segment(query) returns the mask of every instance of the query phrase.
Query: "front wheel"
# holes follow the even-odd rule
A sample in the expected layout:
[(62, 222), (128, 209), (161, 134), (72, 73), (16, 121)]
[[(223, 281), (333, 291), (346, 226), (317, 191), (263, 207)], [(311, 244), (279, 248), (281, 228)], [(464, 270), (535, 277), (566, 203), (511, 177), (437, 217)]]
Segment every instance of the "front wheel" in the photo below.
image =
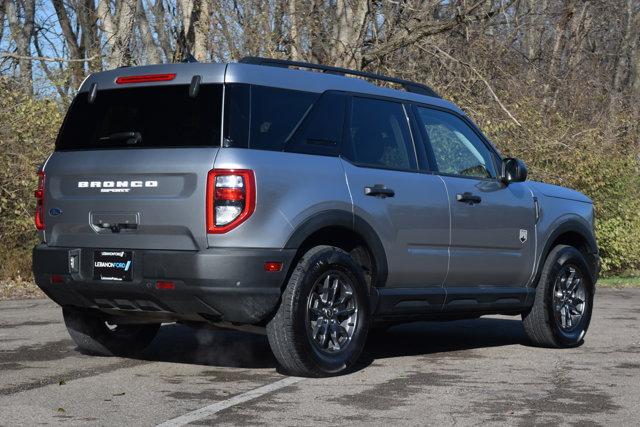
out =
[(352, 367), (360, 355), (366, 340), (369, 323), (369, 308), (365, 280), (361, 269), (346, 252), (336, 247), (318, 246), (307, 252), (296, 266), (284, 291), (281, 304), (276, 314), (267, 326), (267, 333), (270, 345), (276, 358), (286, 372), (292, 375), (318, 377), (341, 373)]
[(590, 323), (593, 306), (593, 297), (594, 285), (591, 281), (588, 264), (583, 255), (574, 247), (563, 245), (558, 245), (550, 252), (544, 265), (536, 291), (534, 304), (530, 311), (523, 315), (524, 328), (527, 335), (534, 345), (546, 347), (574, 347), (582, 343)]
[(88, 353), (105, 356), (128, 356), (137, 354), (146, 348), (157, 334), (160, 324), (122, 325), (110, 323), (99, 317), (88, 313), (74, 311), (67, 309), (63, 309), (63, 315), (66, 327), (71, 337), (81, 350)]

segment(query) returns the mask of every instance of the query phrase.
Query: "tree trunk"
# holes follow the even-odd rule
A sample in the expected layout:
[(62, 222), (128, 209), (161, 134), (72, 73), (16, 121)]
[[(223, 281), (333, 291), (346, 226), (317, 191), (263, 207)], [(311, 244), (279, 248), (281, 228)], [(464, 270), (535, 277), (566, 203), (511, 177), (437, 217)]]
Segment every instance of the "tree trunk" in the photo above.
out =
[(18, 60), (19, 72), (19, 79), (24, 90), (29, 94), (33, 94), (32, 75), (32, 62), (29, 58), (31, 55), (31, 44), (33, 35), (35, 11), (35, 0), (24, 0), (20, 2), (17, 0), (7, 0), (5, 7), (10, 29), (11, 35), (15, 42), (17, 54), (23, 58)]
[(176, 39), (176, 48), (172, 57), (172, 62), (179, 62), (186, 58), (188, 55), (192, 55), (194, 42), (195, 42), (195, 34), (193, 24), (199, 9), (200, 0), (191, 1), (189, 0), (179, 0), (181, 23)]
[(289, 33), (290, 37), (290, 56), (292, 60), (299, 61), (303, 60), (302, 33), (302, 19), (299, 0), (291, 0), (289, 2), (288, 13), (290, 21), (290, 29)]
[(101, 49), (101, 43), (98, 35), (97, 12), (94, 4), (94, 0), (81, 0), (81, 7), (76, 11), (78, 15), (78, 22), (82, 31), (82, 44), (86, 56), (93, 59), (87, 61), (87, 66), (90, 73), (97, 72), (102, 70)]
[(543, 17), (547, 10), (547, 0), (538, 1), (534, 0), (527, 0), (522, 4), (526, 3), (528, 16), (526, 17), (523, 40), (525, 54), (528, 60), (531, 61), (538, 59), (541, 49), (541, 44), (544, 33), (544, 17)]
[(173, 55), (173, 61), (178, 62), (184, 59), (187, 55), (191, 55), (199, 61), (206, 61), (209, 57), (209, 41), (211, 26), (211, 3), (205, 0), (181, 0), (179, 1), (182, 18), (182, 25), (177, 36), (176, 49)]
[(117, 67), (131, 64), (131, 53), (130, 46), (133, 34), (133, 28), (137, 12), (138, 0), (121, 0), (118, 12), (117, 27), (115, 33), (115, 41), (111, 55), (111, 67)]
[(312, 7), (311, 9), (309, 34), (310, 42), (310, 51), (309, 55), (311, 60), (317, 63), (328, 63), (332, 62), (326, 59), (328, 46), (327, 35), (323, 24), (326, 20), (326, 12), (324, 0), (312, 0)]
[[(78, 39), (73, 29), (68, 15), (62, 0), (51, 0), (58, 19), (69, 53), (69, 58), (75, 60), (82, 59), (85, 55), (83, 47), (78, 43)], [(72, 79), (72, 85), (77, 88), (84, 78), (84, 72), (83, 63), (79, 61), (69, 63)]]
[(567, 32), (570, 23), (575, 13), (576, 5), (576, 0), (565, 0), (561, 15), (556, 24), (554, 34), (554, 40), (548, 68), (548, 77), (547, 82), (544, 87), (544, 95), (545, 103), (549, 102), (549, 94), (553, 92), (557, 86), (556, 81), (559, 77), (559, 73), (561, 61), (565, 46), (567, 37)]
[[(618, 93), (623, 91), (625, 82), (628, 77), (631, 70), (632, 41), (631, 38), (634, 34), (634, 30), (632, 26), (634, 21), (633, 10), (633, 0), (626, 0), (626, 24), (624, 28), (622, 40), (620, 41), (620, 45), (614, 69), (612, 85), (614, 91)], [(612, 99), (612, 103), (614, 101), (615, 95)]]
[(273, 24), (273, 28), (270, 35), (269, 46), (269, 51), (272, 52), (274, 56), (278, 54), (282, 49), (281, 48), (283, 44), (285, 31), (284, 26), (284, 11), (286, 8), (286, 2), (283, 0), (276, 0), (274, 5)]
[(336, 0), (336, 16), (333, 22), (332, 41), (332, 47), (330, 51), (329, 57), (336, 61), (337, 65), (347, 67), (359, 67), (362, 61), (362, 50), (369, 11), (369, 1), (347, 0)]
[(639, 148), (640, 148), (640, 124), (638, 119), (640, 116), (640, 105), (637, 101), (640, 97), (640, 31), (640, 12), (636, 12), (632, 22), (633, 35), (631, 37), (632, 42), (631, 49), (631, 72), (630, 70), (631, 77), (630, 81), (631, 91), (630, 100), (636, 100), (631, 102), (631, 109), (636, 118), (635, 128), (636, 130), (636, 141)]
[(635, 100), (640, 99), (640, 35), (638, 31), (640, 24), (640, 13), (636, 13), (635, 19), (634, 20), (635, 22), (633, 26), (634, 34), (632, 38), (633, 42), (632, 55), (632, 71), (633, 75), (632, 88), (634, 95)]
[(2, 40), (4, 32), (5, 12), (5, 5), (7, 1), (8, 0), (0, 0), (0, 43)]
[(115, 25), (113, 16), (110, 9), (109, 0), (98, 0), (98, 16), (102, 24), (102, 29), (108, 46), (112, 47), (115, 42)]
[(198, 61), (207, 61), (210, 57), (210, 53), (211, 17), (212, 12), (211, 9), (211, 4), (208, 0), (198, 2), (199, 8), (196, 21), (192, 24), (194, 27), (194, 41), (193, 54)]
[(172, 58), (174, 49), (168, 32), (166, 27), (167, 19), (166, 11), (163, 4), (162, 0), (156, 0), (156, 2), (153, 6), (152, 9), (154, 17), (154, 28), (161, 48), (165, 58), (167, 61)]
[(141, 0), (138, 0), (138, 23), (141, 35), (145, 53), (147, 58), (147, 63), (156, 64), (161, 63), (160, 51), (153, 37), (152, 29), (148, 20), (147, 13)]
[(121, 0), (118, 4), (115, 17), (111, 12), (108, 0), (100, 0), (98, 4), (98, 10), (99, 16), (102, 21), (104, 31), (107, 43), (110, 49), (110, 53), (108, 61), (110, 68), (116, 68), (122, 66), (130, 65), (131, 61), (131, 56), (130, 45), (133, 33), (133, 27), (137, 11), (138, 0)]

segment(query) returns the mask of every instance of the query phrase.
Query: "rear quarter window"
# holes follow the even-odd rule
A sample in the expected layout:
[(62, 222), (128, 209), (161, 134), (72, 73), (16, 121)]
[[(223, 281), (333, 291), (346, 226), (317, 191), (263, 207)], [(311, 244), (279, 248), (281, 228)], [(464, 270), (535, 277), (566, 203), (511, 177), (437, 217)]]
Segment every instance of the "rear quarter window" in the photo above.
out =
[(77, 95), (70, 108), (57, 138), (56, 150), (127, 148), (184, 147), (214, 146), (220, 144), (220, 128), (222, 101), (222, 85), (202, 85), (196, 97), (189, 97), (189, 85), (163, 86), (99, 90), (93, 103), (89, 103), (88, 95), (85, 91)]
[(227, 101), (225, 117), (226, 129), (225, 134), (225, 146), (234, 147), (276, 151), (283, 151), (286, 145), (307, 115), (315, 101), (319, 98), (319, 94), (306, 92), (253, 85), (233, 84), (227, 86)]

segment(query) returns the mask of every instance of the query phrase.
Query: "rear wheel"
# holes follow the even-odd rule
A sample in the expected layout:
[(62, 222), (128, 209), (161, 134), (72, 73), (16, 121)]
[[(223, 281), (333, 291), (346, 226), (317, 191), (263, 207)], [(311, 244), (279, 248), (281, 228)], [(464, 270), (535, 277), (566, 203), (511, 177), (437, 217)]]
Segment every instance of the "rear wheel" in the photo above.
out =
[(573, 347), (581, 344), (589, 326), (593, 307), (593, 286), (591, 282), (588, 265), (583, 255), (574, 247), (563, 245), (559, 245), (550, 252), (544, 265), (536, 292), (534, 304), (530, 311), (522, 316), (526, 334), (533, 344), (546, 347)]
[(268, 339), (275, 356), (287, 373), (300, 376), (324, 376), (341, 373), (353, 366), (360, 355), (365, 342), (369, 323), (369, 311), (366, 286), (362, 270), (344, 250), (328, 246), (318, 246), (307, 252), (300, 261), (291, 276), (283, 295), (281, 304), (275, 316), (267, 326)]
[(106, 356), (126, 356), (138, 354), (149, 345), (157, 333), (161, 324), (127, 325), (120, 325), (108, 322), (94, 315), (63, 309), (64, 320), (69, 334), (80, 349), (89, 353)]

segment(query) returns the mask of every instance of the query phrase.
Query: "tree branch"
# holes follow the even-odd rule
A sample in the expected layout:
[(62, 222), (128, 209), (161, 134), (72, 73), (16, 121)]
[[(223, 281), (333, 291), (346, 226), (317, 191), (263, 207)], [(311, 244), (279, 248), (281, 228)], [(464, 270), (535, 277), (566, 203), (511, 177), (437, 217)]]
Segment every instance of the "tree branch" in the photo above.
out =
[(383, 43), (368, 51), (364, 51), (362, 65), (364, 67), (376, 60), (379, 60), (385, 56), (405, 47), (412, 45), (425, 38), (449, 32), (465, 22), (473, 19), (477, 22), (487, 21), (496, 15), (501, 13), (513, 4), (515, 0), (510, 0), (496, 8), (480, 14), (473, 15), (487, 1), (483, 0), (477, 0), (476, 2), (464, 10), (456, 12), (456, 15), (447, 21), (434, 20), (429, 18), (429, 11), (425, 10), (420, 13), (415, 12), (411, 21), (403, 28), (394, 31), (394, 36), (390, 38), (387, 42)]
[(0, 58), (9, 58), (17, 60), (35, 61), (54, 62), (78, 62), (91, 61), (97, 59), (101, 57), (101, 55), (95, 55), (90, 57), (73, 59), (67, 58), (57, 57), (35, 56), (31, 56), (19, 55), (15, 53), (9, 52), (0, 52)]
[[(517, 120), (501, 101), (489, 83), (475, 67), (468, 63), (453, 57), (449, 54), (438, 47), (434, 45), (431, 46), (436, 50), (436, 52), (441, 54), (451, 60), (469, 68), (477, 77), (477, 78), (483, 82), (494, 99), (505, 113), (510, 117), (517, 126), (522, 127), (521, 123)], [(419, 49), (428, 53), (433, 54), (433, 53), (421, 46), (418, 46)]]

